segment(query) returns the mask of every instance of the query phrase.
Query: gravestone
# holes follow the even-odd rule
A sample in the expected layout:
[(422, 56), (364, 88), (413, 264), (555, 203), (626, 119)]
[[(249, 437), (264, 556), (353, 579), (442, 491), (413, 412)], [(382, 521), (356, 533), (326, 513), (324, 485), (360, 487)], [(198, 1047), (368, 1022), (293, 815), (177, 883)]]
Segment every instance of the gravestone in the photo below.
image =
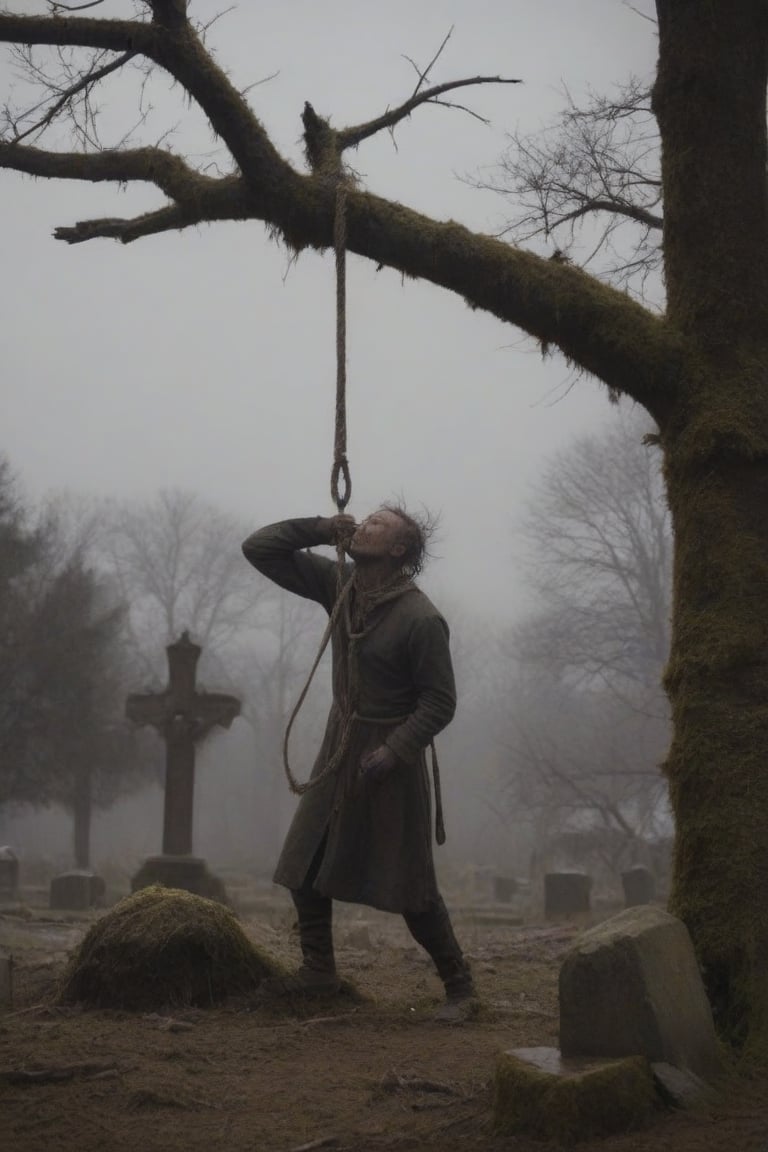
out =
[(625, 897), (625, 904), (627, 908), (652, 903), (655, 898), (655, 878), (649, 869), (643, 866), (635, 866), (621, 873), (622, 884)]
[(195, 747), (217, 725), (228, 728), (240, 712), (240, 702), (232, 696), (196, 690), (196, 668), (202, 649), (184, 632), (179, 640), (167, 647), (169, 674), (168, 686), (163, 692), (155, 694), (137, 694), (127, 697), (126, 710), (127, 718), (140, 725), (151, 725), (158, 731), (166, 746), (166, 763), (162, 855), (148, 858), (132, 880), (132, 891), (154, 884), (184, 889), (199, 895), (226, 901), (223, 884), (208, 871), (205, 861), (192, 855), (195, 759)]
[(592, 879), (589, 875), (578, 871), (560, 871), (546, 874), (544, 878), (545, 908), (545, 919), (550, 920), (567, 919), (582, 916), (590, 912)]
[(493, 891), (494, 901), (498, 903), (511, 903), (518, 890), (518, 885), (516, 879), (511, 876), (504, 876), (496, 874), (493, 878)]
[(106, 886), (103, 878), (88, 869), (77, 869), (57, 875), (50, 882), (50, 908), (56, 910), (87, 910), (91, 908), (103, 906), (105, 902)]
[(0, 901), (14, 901), (18, 898), (19, 876), (19, 860), (12, 848), (3, 845), (0, 849)]
[(656, 906), (630, 908), (582, 934), (566, 957), (560, 971), (560, 1048), (527, 1048), (502, 1052), (497, 1059), (493, 1108), (495, 1131), (511, 1137), (521, 1133), (567, 1145), (639, 1126), (652, 1116), (657, 1101), (684, 1107), (700, 1103), (724, 1066), (691, 940), (683, 923)]
[(0, 950), (0, 1008), (12, 1006), (13, 998), (13, 968), (14, 964), (13, 957), (6, 952)]
[(89, 764), (80, 764), (75, 775), (71, 806), (73, 817), (75, 869), (52, 878), (50, 888), (49, 905), (51, 909), (85, 910), (89, 908), (103, 906), (105, 902), (106, 885), (104, 880), (91, 870), (90, 849), (90, 840), (92, 809), (92, 793), (91, 772)]
[(649, 905), (626, 910), (582, 934), (562, 964), (559, 981), (560, 1019), (560, 1050), (565, 1057), (617, 1057), (644, 1055), (651, 1063), (664, 1063), (692, 1072), (706, 1081), (715, 1077), (721, 1069), (721, 1055), (708, 1002), (691, 941), (684, 923), (658, 907)]

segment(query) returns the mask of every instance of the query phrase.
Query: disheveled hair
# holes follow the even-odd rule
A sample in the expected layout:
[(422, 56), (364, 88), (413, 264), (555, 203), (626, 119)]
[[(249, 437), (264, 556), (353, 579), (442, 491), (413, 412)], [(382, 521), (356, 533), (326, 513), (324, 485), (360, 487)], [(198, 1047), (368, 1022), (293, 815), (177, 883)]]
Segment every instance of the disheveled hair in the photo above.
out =
[(409, 512), (401, 503), (385, 503), (381, 509), (397, 516), (403, 524), (403, 530), (400, 542), (405, 546), (400, 570), (410, 578), (414, 578), (420, 574), (431, 556), (429, 545), (437, 526), (438, 518), (426, 510), (419, 514)]

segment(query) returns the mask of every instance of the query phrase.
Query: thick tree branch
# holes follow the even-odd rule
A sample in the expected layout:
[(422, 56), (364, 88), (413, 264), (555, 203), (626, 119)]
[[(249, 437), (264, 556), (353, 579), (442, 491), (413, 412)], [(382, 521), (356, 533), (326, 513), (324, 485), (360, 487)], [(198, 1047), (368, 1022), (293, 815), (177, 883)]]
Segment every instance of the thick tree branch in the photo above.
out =
[[(335, 184), (318, 174), (301, 175), (281, 156), (245, 100), (216, 65), (186, 20), (184, 0), (155, 0), (152, 23), (0, 16), (0, 39), (30, 43), (69, 44), (140, 52), (167, 70), (199, 104), (226, 143), (243, 176), (216, 181), (193, 172), (181, 160), (157, 149), (61, 156), (5, 145), (0, 153), (0, 164), (36, 175), (95, 180), (151, 180), (177, 203), (133, 220), (101, 220), (57, 230), (57, 238), (73, 243), (99, 236), (117, 237), (124, 242), (210, 219), (258, 219), (280, 232), (291, 247), (324, 249), (332, 245)], [(537, 257), (451, 223), (442, 223), (352, 187), (347, 196), (347, 246), (354, 253), (460, 294), (472, 308), (481, 308), (517, 326), (544, 344), (559, 347), (570, 361), (646, 406), (661, 424), (681, 352), (664, 324), (622, 293), (601, 284), (574, 267)], [(412, 97), (392, 113), (340, 134), (345, 148), (387, 126), (439, 92), (478, 82), (469, 80), (422, 90), (420, 83)], [(340, 162), (339, 135), (309, 108), (305, 110), (318, 134), (318, 157), (333, 155)]]
[(181, 202), (195, 200), (208, 191), (221, 185), (230, 186), (234, 177), (215, 178), (206, 176), (189, 167), (181, 158), (164, 149), (149, 147), (123, 151), (114, 150), (92, 153), (57, 153), (12, 143), (0, 142), (0, 168), (12, 169), (32, 176), (100, 182), (110, 181), (122, 183), (137, 181), (153, 183), (172, 199)]
[(118, 52), (135, 51), (151, 57), (153, 46), (157, 43), (160, 34), (152, 23), (130, 20), (105, 19), (81, 17), (22, 16), (9, 13), (0, 13), (0, 42), (24, 44), (31, 46), (39, 45), (104, 49)]
[(73, 226), (55, 228), (54, 237), (70, 244), (77, 244), (96, 238), (112, 238), (126, 244), (145, 237), (208, 222), (247, 219), (250, 214), (250, 197), (247, 186), (241, 179), (233, 178), (214, 182), (214, 186), (193, 199), (166, 206), (160, 209), (131, 219), (109, 218), (80, 222)]
[(156, 21), (148, 22), (74, 18), (30, 17), (0, 15), (0, 42), (56, 46), (74, 46), (140, 53), (168, 71), (185, 89), (207, 115), (213, 128), (223, 139), (244, 176), (256, 184), (269, 181), (263, 192), (276, 202), (285, 192), (285, 184), (292, 185), (296, 174), (275, 148), (261, 124), (242, 95), (214, 62), (180, 10), (186, 7), (181, 0), (167, 0), (153, 5)]

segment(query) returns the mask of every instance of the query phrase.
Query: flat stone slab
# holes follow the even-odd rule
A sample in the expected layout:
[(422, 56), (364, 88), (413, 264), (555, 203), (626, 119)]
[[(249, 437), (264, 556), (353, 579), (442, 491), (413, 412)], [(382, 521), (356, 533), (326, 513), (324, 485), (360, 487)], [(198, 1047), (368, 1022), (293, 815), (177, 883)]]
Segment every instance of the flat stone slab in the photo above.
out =
[(563, 1057), (557, 1048), (523, 1048), (500, 1053), (496, 1066), (493, 1109), (495, 1130), (502, 1135), (524, 1134), (540, 1139), (555, 1140), (567, 1145), (578, 1141), (632, 1130), (646, 1123), (657, 1105), (653, 1076), (648, 1061), (640, 1056), (611, 1059), (589, 1060)]
[(102, 877), (89, 870), (82, 869), (60, 874), (52, 878), (50, 886), (50, 908), (62, 910), (85, 910), (103, 905), (107, 888)]
[(643, 1055), (650, 1061), (689, 1070), (705, 1080), (713, 1080), (722, 1068), (722, 1055), (690, 937), (683, 922), (658, 907), (649, 905), (628, 909), (580, 935), (561, 966), (559, 981), (560, 1017), (560, 1047), (564, 1055), (578, 1057), (616, 1057)]

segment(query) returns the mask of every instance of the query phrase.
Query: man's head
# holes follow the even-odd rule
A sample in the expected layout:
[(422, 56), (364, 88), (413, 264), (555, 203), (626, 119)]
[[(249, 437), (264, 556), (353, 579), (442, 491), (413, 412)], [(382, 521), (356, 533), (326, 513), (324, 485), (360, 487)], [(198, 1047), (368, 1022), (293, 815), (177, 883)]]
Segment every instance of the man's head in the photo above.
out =
[(387, 563), (396, 571), (401, 571), (412, 577), (421, 572), (427, 557), (427, 545), (430, 528), (426, 521), (421, 522), (399, 506), (387, 504), (372, 513), (358, 526), (350, 542), (349, 553), (357, 564), (375, 563), (382, 564)]

